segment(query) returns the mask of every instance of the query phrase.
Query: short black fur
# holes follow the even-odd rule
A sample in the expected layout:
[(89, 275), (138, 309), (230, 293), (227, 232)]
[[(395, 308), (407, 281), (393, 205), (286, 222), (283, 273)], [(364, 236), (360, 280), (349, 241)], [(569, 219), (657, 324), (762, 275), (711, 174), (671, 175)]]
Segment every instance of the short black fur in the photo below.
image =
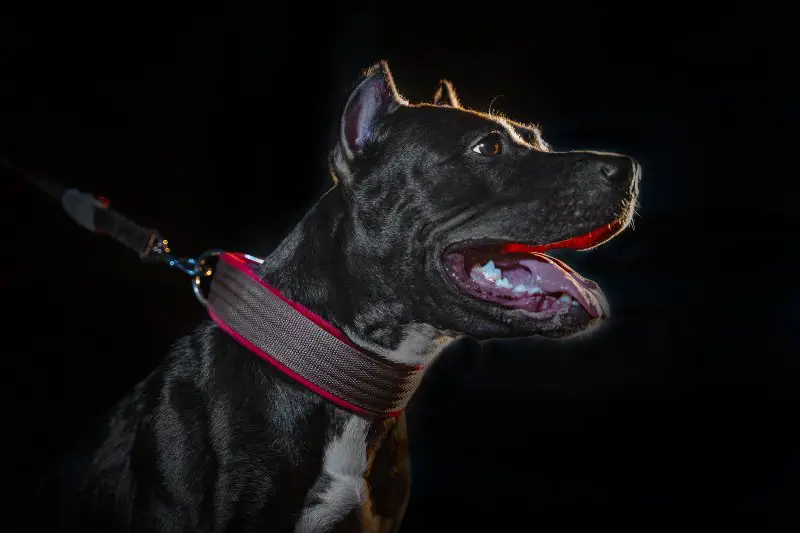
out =
[[(267, 260), (259, 274), (285, 294), (326, 318), (366, 349), (392, 359), (430, 364), (441, 349), (457, 336), (512, 337), (538, 334), (563, 336), (586, 330), (597, 321), (576, 313), (558, 321), (541, 321), (460, 295), (443, 270), (441, 255), (453, 243), (489, 240), (536, 244), (564, 240), (618, 220), (629, 222), (637, 196), (638, 165), (624, 156), (586, 152), (553, 153), (537, 128), (462, 108), (450, 83), (441, 88), (434, 104), (409, 105), (397, 92), (385, 62), (369, 69), (344, 108), (340, 139), (331, 156), (331, 168), (337, 183), (310, 211)], [(62, 471), (67, 492), (59, 493), (60, 515), (48, 525), (50, 531), (286, 531), (294, 531), (305, 510), (326, 506), (326, 492), (339, 481), (325, 469), (326, 448), (350, 427), (354, 415), (334, 406), (280, 374), (209, 322), (178, 342), (162, 364), (117, 405), (101, 432)], [(333, 522), (296, 531), (395, 531), (401, 520), (409, 488), (405, 420), (401, 418), (371, 421), (362, 442), (368, 458), (367, 495)], [(501, 143), (501, 154), (487, 157), (471, 149), (489, 134)], [(42, 530), (40, 520), (56, 518), (37, 511), (25, 524), (30, 531)]]

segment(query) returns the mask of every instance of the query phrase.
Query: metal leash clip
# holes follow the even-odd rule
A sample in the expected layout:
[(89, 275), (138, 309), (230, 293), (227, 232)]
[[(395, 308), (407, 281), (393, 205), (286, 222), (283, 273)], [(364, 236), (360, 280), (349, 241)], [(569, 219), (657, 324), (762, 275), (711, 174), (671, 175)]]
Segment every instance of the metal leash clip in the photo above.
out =
[(214, 271), (213, 265), (211, 265), (210, 260), (219, 256), (223, 252), (220, 250), (210, 250), (203, 253), (196, 258), (181, 258), (172, 254), (168, 241), (158, 234), (154, 233), (152, 241), (153, 243), (147, 256), (165, 262), (167, 265), (177, 269), (192, 277), (192, 288), (195, 295), (199, 302), (205, 307), (207, 307), (207, 299), (203, 293), (201, 285), (203, 279), (208, 279), (213, 275)]
[(194, 275), (192, 281), (192, 288), (194, 293), (198, 300), (204, 307), (208, 307), (207, 299), (201, 289), (201, 283), (203, 278), (210, 278), (213, 274), (214, 270), (213, 266), (208, 263), (209, 259), (218, 257), (222, 252), (218, 250), (211, 250), (205, 252), (198, 257), (197, 262), (198, 270)]

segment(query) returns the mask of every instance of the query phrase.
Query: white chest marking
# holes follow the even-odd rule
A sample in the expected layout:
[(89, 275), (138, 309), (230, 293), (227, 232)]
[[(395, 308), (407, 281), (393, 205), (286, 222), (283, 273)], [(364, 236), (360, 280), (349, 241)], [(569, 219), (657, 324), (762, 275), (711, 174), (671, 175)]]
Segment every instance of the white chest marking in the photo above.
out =
[(295, 527), (295, 533), (324, 533), (329, 531), (353, 509), (360, 506), (369, 495), (365, 477), (368, 466), (366, 443), (368, 424), (366, 420), (353, 415), (346, 423), (341, 435), (332, 440), (327, 446), (324, 453), (322, 472), (309, 492), (309, 497), (319, 498), (320, 503), (306, 504)]

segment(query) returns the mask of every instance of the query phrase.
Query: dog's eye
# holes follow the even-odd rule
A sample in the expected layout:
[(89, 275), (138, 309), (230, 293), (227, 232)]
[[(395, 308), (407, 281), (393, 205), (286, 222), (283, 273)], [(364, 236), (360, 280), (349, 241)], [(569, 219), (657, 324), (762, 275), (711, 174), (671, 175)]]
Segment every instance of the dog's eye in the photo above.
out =
[(502, 143), (500, 135), (496, 133), (492, 133), (482, 139), (472, 147), (472, 151), (484, 156), (495, 156), (501, 154), (503, 150)]

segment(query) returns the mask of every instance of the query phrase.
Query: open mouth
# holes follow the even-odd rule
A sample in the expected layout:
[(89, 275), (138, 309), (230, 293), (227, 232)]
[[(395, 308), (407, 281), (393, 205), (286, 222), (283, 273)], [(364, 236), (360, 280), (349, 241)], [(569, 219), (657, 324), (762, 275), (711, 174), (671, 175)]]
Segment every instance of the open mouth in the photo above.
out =
[(580, 314), (585, 313), (591, 318), (606, 318), (609, 313), (608, 303), (600, 287), (594, 282), (581, 276), (562, 261), (544, 254), (544, 251), (559, 248), (582, 250), (592, 248), (608, 240), (621, 231), (624, 225), (621, 221), (617, 221), (580, 236), (548, 244), (532, 245), (509, 242), (462, 242), (449, 247), (445, 252), (443, 259), (446, 270), (461, 292), (471, 298), (509, 309), (522, 311), (543, 318), (565, 313)]

